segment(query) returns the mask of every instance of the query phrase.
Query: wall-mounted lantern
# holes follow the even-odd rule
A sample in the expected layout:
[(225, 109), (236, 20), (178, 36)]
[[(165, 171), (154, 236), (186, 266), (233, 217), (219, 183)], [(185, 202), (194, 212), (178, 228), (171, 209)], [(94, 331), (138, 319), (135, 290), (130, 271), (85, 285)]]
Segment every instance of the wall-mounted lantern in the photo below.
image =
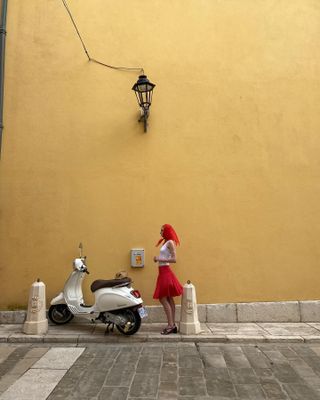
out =
[(139, 122), (143, 121), (144, 125), (144, 132), (147, 132), (147, 120), (149, 116), (149, 109), (151, 105), (152, 101), (152, 95), (155, 84), (151, 83), (148, 79), (146, 75), (140, 75), (137, 81), (132, 88), (135, 92), (139, 106), (141, 107), (141, 112), (142, 114), (139, 120)]

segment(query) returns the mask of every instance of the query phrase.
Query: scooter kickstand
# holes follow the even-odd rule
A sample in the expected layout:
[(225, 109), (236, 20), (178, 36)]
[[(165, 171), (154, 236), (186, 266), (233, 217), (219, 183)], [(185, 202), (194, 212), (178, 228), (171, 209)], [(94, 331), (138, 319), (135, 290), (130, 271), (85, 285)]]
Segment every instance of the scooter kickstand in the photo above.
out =
[[(110, 333), (110, 331), (113, 332), (114, 330), (114, 323), (111, 322), (109, 323), (108, 324), (105, 331), (105, 335)], [(109, 331), (109, 329), (110, 325), (111, 327)]]

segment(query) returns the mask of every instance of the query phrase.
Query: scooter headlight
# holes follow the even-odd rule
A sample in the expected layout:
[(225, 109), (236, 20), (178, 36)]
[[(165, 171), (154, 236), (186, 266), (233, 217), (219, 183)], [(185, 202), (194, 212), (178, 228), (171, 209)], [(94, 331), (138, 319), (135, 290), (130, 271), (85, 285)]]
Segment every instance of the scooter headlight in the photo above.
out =
[(82, 271), (84, 266), (83, 261), (80, 259), (78, 258), (74, 260), (73, 264), (74, 268), (80, 271)]

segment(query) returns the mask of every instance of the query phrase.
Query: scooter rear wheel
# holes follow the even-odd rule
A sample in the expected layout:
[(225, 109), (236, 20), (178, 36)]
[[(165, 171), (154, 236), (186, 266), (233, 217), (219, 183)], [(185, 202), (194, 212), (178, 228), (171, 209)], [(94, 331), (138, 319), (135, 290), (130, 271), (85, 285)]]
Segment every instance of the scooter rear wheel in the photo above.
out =
[(125, 326), (121, 325), (116, 325), (117, 328), (119, 332), (125, 335), (132, 335), (136, 333), (139, 329), (141, 325), (141, 318), (138, 312), (128, 309), (124, 310), (120, 310), (117, 314), (122, 316), (128, 320), (131, 324), (129, 328)]
[(74, 316), (69, 309), (66, 304), (59, 304), (57, 305), (53, 305), (49, 308), (48, 315), (49, 319), (55, 324), (60, 325), (65, 324), (69, 322), (73, 319)]

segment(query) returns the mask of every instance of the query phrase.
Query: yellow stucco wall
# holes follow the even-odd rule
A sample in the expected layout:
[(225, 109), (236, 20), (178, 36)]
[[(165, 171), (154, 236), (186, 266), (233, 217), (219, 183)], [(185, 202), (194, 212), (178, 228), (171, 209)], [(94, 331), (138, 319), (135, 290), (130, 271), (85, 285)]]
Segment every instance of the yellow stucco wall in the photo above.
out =
[[(174, 268), (182, 283), (189, 279), (195, 284), (199, 303), (304, 299), (317, 299), (320, 295), (320, 6), (319, 0), (161, 0), (141, 1), (69, 0), (69, 4), (92, 57), (109, 64), (133, 66), (143, 66), (150, 80), (156, 84), (148, 134), (144, 134), (142, 125), (137, 122), (139, 111), (131, 88), (137, 78), (137, 73), (115, 71), (88, 62), (61, 0), (10, 0), (8, 9), (5, 84), (4, 135), (0, 165), (1, 205), (1, 308), (26, 305), (30, 285), (38, 276), (46, 283), (48, 299), (59, 291), (71, 269), (71, 261), (77, 254), (78, 242), (83, 241), (91, 274), (86, 281), (86, 296), (90, 302), (89, 283), (96, 278), (111, 278), (118, 270), (127, 269), (147, 304), (153, 304), (152, 295), (157, 269), (151, 258), (158, 253), (154, 246), (162, 223), (173, 223), (181, 238), (177, 264)], [(129, 250), (135, 246), (146, 249), (146, 267), (141, 270), (129, 270)]]

